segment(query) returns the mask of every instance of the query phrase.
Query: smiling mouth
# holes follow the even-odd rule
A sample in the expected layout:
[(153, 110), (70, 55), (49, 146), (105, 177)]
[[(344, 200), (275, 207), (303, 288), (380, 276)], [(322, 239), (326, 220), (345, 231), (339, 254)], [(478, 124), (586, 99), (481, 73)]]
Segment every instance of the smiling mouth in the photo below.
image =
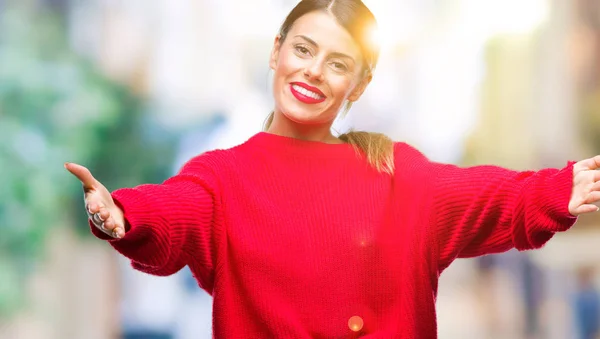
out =
[(294, 96), (300, 101), (304, 103), (310, 104), (314, 104), (319, 103), (324, 101), (326, 97), (325, 96), (310, 90), (301, 86), (297, 84), (291, 84), (291, 91)]

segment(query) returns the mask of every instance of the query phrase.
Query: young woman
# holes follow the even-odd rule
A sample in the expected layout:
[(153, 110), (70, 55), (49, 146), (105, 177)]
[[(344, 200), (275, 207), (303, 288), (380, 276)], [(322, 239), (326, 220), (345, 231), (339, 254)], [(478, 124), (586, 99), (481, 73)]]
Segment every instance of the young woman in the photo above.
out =
[(600, 157), (568, 164), (565, 168), (518, 172), (494, 166), (460, 167), (431, 162), (407, 143), (394, 143), (380, 134), (353, 132), (336, 137), (329, 131), (335, 117), (360, 98), (371, 79), (379, 53), (367, 38), (376, 20), (360, 0), (303, 0), (290, 12), (275, 40), (269, 64), (274, 71), (273, 95), (276, 103), (265, 129), (237, 147), (204, 153), (188, 161), (178, 174), (160, 184), (121, 189), (111, 193), (84, 167), (71, 163), (64, 166), (83, 183), (92, 232), (130, 259), (134, 268), (153, 275), (171, 275), (188, 264), (200, 286), (214, 297), (213, 325), (215, 338), (436, 338), (435, 302), (439, 275), (455, 258), (480, 256), (516, 248), (520, 250), (535, 249), (545, 244), (555, 233), (569, 229), (580, 214), (598, 211), (594, 203), (600, 200)]

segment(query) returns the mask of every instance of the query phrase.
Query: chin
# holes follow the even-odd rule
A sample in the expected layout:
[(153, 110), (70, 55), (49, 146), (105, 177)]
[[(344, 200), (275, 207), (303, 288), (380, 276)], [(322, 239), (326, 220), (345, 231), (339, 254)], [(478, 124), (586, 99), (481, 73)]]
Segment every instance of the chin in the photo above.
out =
[(288, 119), (294, 122), (299, 124), (310, 125), (314, 125), (328, 123), (333, 121), (336, 117), (324, 117), (324, 116), (309, 112), (302, 112), (300, 109), (295, 111), (282, 111), (284, 116)]
[(337, 115), (328, 113), (330, 107), (327, 107), (323, 105), (311, 105), (307, 107), (304, 105), (299, 105), (295, 103), (289, 103), (291, 104), (281, 106), (281, 111), (286, 118), (296, 123), (300, 124), (313, 125), (329, 123), (334, 121), (336, 116)]

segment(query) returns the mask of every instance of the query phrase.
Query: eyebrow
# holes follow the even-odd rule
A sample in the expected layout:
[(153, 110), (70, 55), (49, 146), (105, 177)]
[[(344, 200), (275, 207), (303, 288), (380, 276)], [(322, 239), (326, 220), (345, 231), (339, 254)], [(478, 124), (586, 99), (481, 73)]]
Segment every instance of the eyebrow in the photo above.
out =
[[(303, 39), (309, 43), (313, 45), (317, 48), (320, 46), (313, 40), (306, 36), (302, 35), (297, 35), (294, 37), (298, 37)], [(338, 52), (332, 52), (331, 54), (337, 57), (347, 58), (355, 62), (354, 58), (346, 54)]]

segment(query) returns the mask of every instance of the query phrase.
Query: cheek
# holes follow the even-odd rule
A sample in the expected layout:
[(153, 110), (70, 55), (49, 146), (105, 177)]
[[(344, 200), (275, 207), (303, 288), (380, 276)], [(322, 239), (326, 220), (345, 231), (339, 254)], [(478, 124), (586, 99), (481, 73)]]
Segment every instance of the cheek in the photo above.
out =
[(281, 51), (275, 71), (276, 75), (284, 77), (301, 69), (302, 65), (300, 60), (294, 55), (286, 51)]
[(332, 91), (337, 97), (341, 97), (345, 98), (350, 95), (354, 87), (354, 83), (351, 79), (337, 75), (330, 78), (330, 87)]

